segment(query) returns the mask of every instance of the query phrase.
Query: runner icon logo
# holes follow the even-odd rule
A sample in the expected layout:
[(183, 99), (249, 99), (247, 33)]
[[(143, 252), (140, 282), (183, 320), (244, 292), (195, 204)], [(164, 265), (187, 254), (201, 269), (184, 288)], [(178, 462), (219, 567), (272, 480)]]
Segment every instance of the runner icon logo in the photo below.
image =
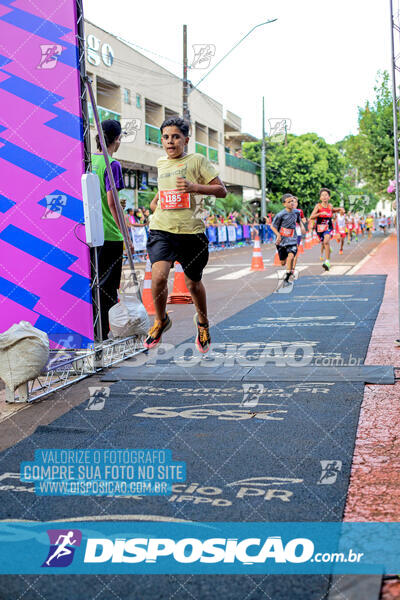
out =
[(76, 547), (80, 546), (82, 538), (82, 534), (80, 530), (74, 530), (55, 529), (46, 531), (49, 537), (50, 545), (48, 555), (41, 567), (68, 567), (72, 562)]
[(56, 195), (48, 195), (45, 197), (46, 201), (46, 208), (44, 213), (41, 219), (56, 219), (60, 218), (63, 209), (67, 203), (67, 195), (58, 194)]
[(251, 384), (242, 384), (244, 394), (243, 399), (240, 406), (249, 407), (255, 407), (258, 405), (260, 398), (265, 392), (264, 384), (256, 383)]
[(37, 69), (53, 69), (56, 67), (58, 59), (63, 49), (61, 45), (53, 44), (40, 44), (41, 54), (41, 59), (39, 65), (37, 65)]
[(336, 482), (338, 474), (339, 474), (342, 468), (342, 461), (337, 460), (331, 461), (325, 460), (321, 460), (320, 462), (322, 470), (318, 484), (324, 484), (328, 485), (333, 484)]
[(104, 387), (89, 387), (90, 398), (86, 407), (85, 410), (102, 410), (104, 407), (106, 399), (110, 396), (110, 388)]
[(194, 56), (192, 63), (189, 68), (196, 69), (207, 69), (210, 65), (211, 59), (214, 55), (215, 57), (216, 47), (214, 44), (193, 44)]

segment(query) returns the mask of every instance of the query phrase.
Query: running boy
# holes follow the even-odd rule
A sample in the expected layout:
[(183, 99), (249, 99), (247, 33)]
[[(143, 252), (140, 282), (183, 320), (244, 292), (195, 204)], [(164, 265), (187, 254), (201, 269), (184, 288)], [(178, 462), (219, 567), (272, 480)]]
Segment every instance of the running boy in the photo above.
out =
[(286, 273), (284, 279), (284, 285), (289, 284), (293, 280), (294, 260), (298, 250), (296, 228), (296, 224), (299, 224), (302, 234), (305, 235), (306, 233), (300, 214), (300, 210), (294, 209), (294, 197), (289, 193), (282, 195), (282, 202), (285, 208), (277, 214), (273, 220), (271, 227), (276, 236), (276, 244), (278, 253), (282, 266), (286, 266)]
[(339, 214), (336, 219), (337, 232), (339, 237), (338, 240), (340, 244), (339, 254), (343, 254), (343, 247), (346, 236), (346, 221), (345, 212), (344, 208), (340, 208), (340, 210)]
[(322, 188), (320, 191), (320, 202), (315, 207), (310, 217), (311, 222), (316, 219), (316, 226), (317, 234), (321, 242), (321, 253), (322, 257), (325, 250), (325, 260), (322, 265), (325, 270), (329, 271), (330, 267), (330, 255), (331, 251), (330, 244), (331, 237), (333, 234), (333, 225), (332, 218), (333, 214), (340, 211), (340, 208), (335, 208), (329, 203), (330, 197), (330, 190), (326, 188)]
[(205, 226), (202, 217), (203, 195), (211, 195), (222, 198), (226, 196), (226, 188), (219, 178), (216, 168), (201, 154), (185, 154), (185, 148), (189, 140), (189, 123), (182, 118), (174, 117), (165, 120), (160, 127), (162, 144), (167, 156), (158, 159), (158, 192), (150, 205), (153, 212), (151, 220), (147, 249), (152, 267), (152, 295), (156, 313), (154, 325), (149, 331), (144, 344), (146, 348), (152, 348), (160, 342), (162, 334), (171, 327), (171, 321), (166, 311), (166, 307), (168, 292), (167, 283), (170, 270), (175, 261), (179, 262), (183, 269), (186, 283), (197, 312), (194, 317), (196, 329), (196, 346), (201, 353), (206, 353), (210, 346), (209, 324), (207, 315), (206, 290), (201, 280), (203, 271), (208, 261), (208, 240), (205, 234)]

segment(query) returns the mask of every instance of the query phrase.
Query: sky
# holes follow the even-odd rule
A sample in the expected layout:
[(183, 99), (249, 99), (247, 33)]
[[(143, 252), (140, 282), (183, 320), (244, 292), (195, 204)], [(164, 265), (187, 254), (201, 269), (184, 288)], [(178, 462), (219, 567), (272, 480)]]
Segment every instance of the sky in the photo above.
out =
[[(142, 52), (177, 75), (182, 75), (182, 24), (188, 24), (188, 59), (190, 65), (194, 57), (193, 44), (211, 44), (216, 47), (209, 70), (244, 36), (257, 24), (276, 18), (276, 22), (257, 28), (200, 84), (199, 89), (222, 103), (224, 107), (242, 117), (242, 130), (261, 138), (262, 128), (262, 97), (265, 97), (265, 117), (267, 134), (269, 129), (268, 119), (290, 119), (290, 132), (297, 135), (312, 131), (333, 143), (352, 133), (357, 133), (358, 108), (374, 97), (374, 86), (378, 70), (391, 70), (389, 1), (384, 0), (248, 0), (237, 4), (223, 0), (179, 0), (138, 2), (134, 0), (84, 0), (84, 14), (87, 19), (106, 30), (151, 52)], [(189, 78), (194, 85), (208, 72), (203, 69), (190, 69)], [(393, 0), (396, 15), (400, 0)]]

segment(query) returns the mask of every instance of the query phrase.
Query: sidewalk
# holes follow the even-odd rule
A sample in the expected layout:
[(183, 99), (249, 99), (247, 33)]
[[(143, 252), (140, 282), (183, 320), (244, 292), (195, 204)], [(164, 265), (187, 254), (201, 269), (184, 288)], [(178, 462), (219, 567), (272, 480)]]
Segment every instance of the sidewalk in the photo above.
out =
[[(360, 416), (344, 520), (349, 521), (400, 521), (400, 413), (399, 409), (400, 381), (393, 386), (366, 385)], [(397, 295), (397, 240), (395, 235), (391, 235), (378, 246), (356, 272), (361, 275), (380, 274), (387, 274), (387, 279), (384, 297), (371, 339), (365, 364), (392, 365), (400, 369), (400, 348), (394, 347), (394, 340), (400, 336), (399, 331)], [(383, 586), (382, 600), (400, 600), (400, 583), (388, 582)]]

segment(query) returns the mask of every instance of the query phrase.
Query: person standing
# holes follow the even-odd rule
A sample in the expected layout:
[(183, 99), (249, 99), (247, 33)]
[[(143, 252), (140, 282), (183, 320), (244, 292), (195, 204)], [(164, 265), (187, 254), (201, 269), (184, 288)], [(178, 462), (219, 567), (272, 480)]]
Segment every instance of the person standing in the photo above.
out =
[[(107, 339), (109, 331), (108, 313), (111, 307), (117, 303), (122, 269), (123, 251), (123, 237), (118, 223), (117, 210), (115, 203), (110, 181), (107, 173), (105, 159), (102, 153), (99, 137), (97, 134), (96, 141), (98, 153), (92, 154), (92, 171), (98, 175), (100, 183), (104, 235), (104, 245), (99, 248), (98, 255), (99, 278), (102, 332), (102, 340)], [(121, 164), (111, 156), (119, 149), (122, 131), (120, 122), (109, 119), (101, 123), (113, 176), (117, 191), (124, 188)]]

